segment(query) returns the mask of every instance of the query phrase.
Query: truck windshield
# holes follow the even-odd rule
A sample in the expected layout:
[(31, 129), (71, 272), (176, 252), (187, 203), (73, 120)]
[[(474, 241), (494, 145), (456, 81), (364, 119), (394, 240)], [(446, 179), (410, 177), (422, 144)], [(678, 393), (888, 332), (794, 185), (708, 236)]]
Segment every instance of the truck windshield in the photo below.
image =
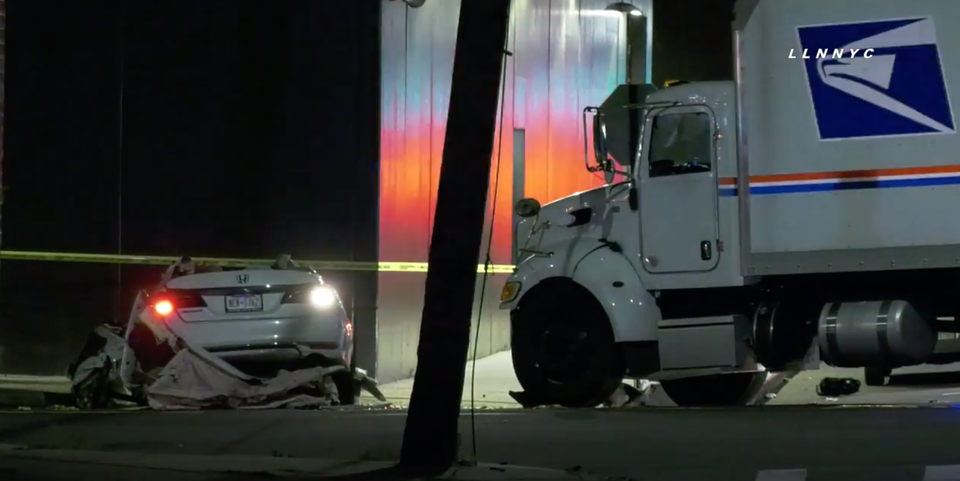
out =
[(711, 170), (711, 153), (710, 118), (705, 112), (670, 114), (657, 115), (653, 120), (650, 140), (649, 161), (650, 177), (695, 173)]

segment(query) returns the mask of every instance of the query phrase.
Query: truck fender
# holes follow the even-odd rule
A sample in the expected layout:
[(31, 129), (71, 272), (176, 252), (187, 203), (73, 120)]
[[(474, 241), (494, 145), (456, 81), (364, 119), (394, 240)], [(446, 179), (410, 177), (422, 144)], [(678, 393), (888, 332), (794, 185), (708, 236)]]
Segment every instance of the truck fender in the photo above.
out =
[(630, 263), (622, 254), (613, 252), (608, 249), (592, 249), (581, 256), (571, 256), (574, 262), (562, 263), (552, 258), (533, 258), (522, 263), (510, 277), (507, 282), (519, 282), (521, 286), (520, 294), (513, 301), (500, 304), (502, 309), (513, 309), (528, 296), (546, 294), (553, 279), (566, 279), (588, 290), (603, 307), (609, 319), (617, 342), (642, 341), (654, 341), (658, 339), (657, 330), (662, 315), (652, 295), (643, 287), (638, 274)]
[(580, 261), (572, 277), (573, 281), (588, 289), (603, 306), (611, 323), (617, 342), (644, 341), (654, 341), (658, 339), (658, 326), (661, 319), (661, 313), (653, 297), (643, 286), (640, 278), (635, 269), (623, 255), (605, 249), (590, 253)]

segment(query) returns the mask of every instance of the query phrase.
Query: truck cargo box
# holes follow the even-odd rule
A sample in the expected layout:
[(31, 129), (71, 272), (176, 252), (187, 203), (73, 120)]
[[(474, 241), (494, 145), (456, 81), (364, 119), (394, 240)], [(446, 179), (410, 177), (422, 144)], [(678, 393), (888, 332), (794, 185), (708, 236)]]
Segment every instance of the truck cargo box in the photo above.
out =
[[(954, 25), (960, 17), (960, 0), (739, 0), (736, 9), (737, 86), (741, 115), (738, 194), (741, 211), (741, 235), (750, 234), (743, 248), (745, 275), (952, 267), (960, 267), (960, 140), (950, 99), (960, 97), (960, 30)], [(749, 177), (749, 196), (744, 192)]]

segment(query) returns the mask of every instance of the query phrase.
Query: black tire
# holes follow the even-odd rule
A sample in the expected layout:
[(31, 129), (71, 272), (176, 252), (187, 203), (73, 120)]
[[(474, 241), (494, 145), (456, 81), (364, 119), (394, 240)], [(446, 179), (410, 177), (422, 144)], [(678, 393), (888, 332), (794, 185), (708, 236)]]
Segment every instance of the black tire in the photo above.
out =
[(660, 381), (661, 387), (674, 403), (681, 407), (734, 406), (747, 404), (762, 386), (762, 382), (766, 377), (766, 372), (760, 373), (734, 373), (667, 380)]
[(514, 370), (526, 396), (539, 405), (557, 404), (569, 408), (595, 407), (607, 400), (621, 383), (625, 372), (619, 348), (616, 344), (612, 328), (603, 308), (589, 293), (575, 285), (558, 285), (550, 292), (539, 295), (514, 313), (512, 320), (511, 343)]
[(340, 405), (354, 405), (358, 403), (361, 393), (361, 388), (360, 383), (355, 380), (353, 374), (353, 370), (356, 364), (356, 350), (355, 347), (351, 357), (351, 361), (346, 371), (339, 372), (333, 375), (332, 378), (337, 388)]
[(885, 386), (888, 377), (891, 374), (892, 370), (890, 369), (879, 367), (864, 367), (865, 384), (869, 386)]

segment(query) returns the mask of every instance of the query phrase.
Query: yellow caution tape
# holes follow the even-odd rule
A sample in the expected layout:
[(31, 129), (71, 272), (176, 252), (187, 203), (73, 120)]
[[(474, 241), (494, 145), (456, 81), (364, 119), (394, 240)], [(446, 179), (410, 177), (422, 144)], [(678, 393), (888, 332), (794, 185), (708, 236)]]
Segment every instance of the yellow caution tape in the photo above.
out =
[[(152, 265), (169, 265), (178, 261), (180, 256), (159, 256), (71, 253), (28, 251), (0, 251), (0, 259), (5, 260), (90, 263)], [(428, 271), (428, 263), (422, 262), (365, 262), (304, 260), (294, 259), (297, 264), (311, 267), (321, 271), (376, 271), (383, 272), (424, 273)], [(198, 265), (225, 267), (245, 267), (253, 265), (271, 265), (275, 259), (254, 259), (207, 257), (190, 257)], [(514, 265), (494, 265), (489, 266), (486, 272), (496, 274), (513, 273)], [(478, 265), (478, 273), (484, 273), (484, 265)]]

